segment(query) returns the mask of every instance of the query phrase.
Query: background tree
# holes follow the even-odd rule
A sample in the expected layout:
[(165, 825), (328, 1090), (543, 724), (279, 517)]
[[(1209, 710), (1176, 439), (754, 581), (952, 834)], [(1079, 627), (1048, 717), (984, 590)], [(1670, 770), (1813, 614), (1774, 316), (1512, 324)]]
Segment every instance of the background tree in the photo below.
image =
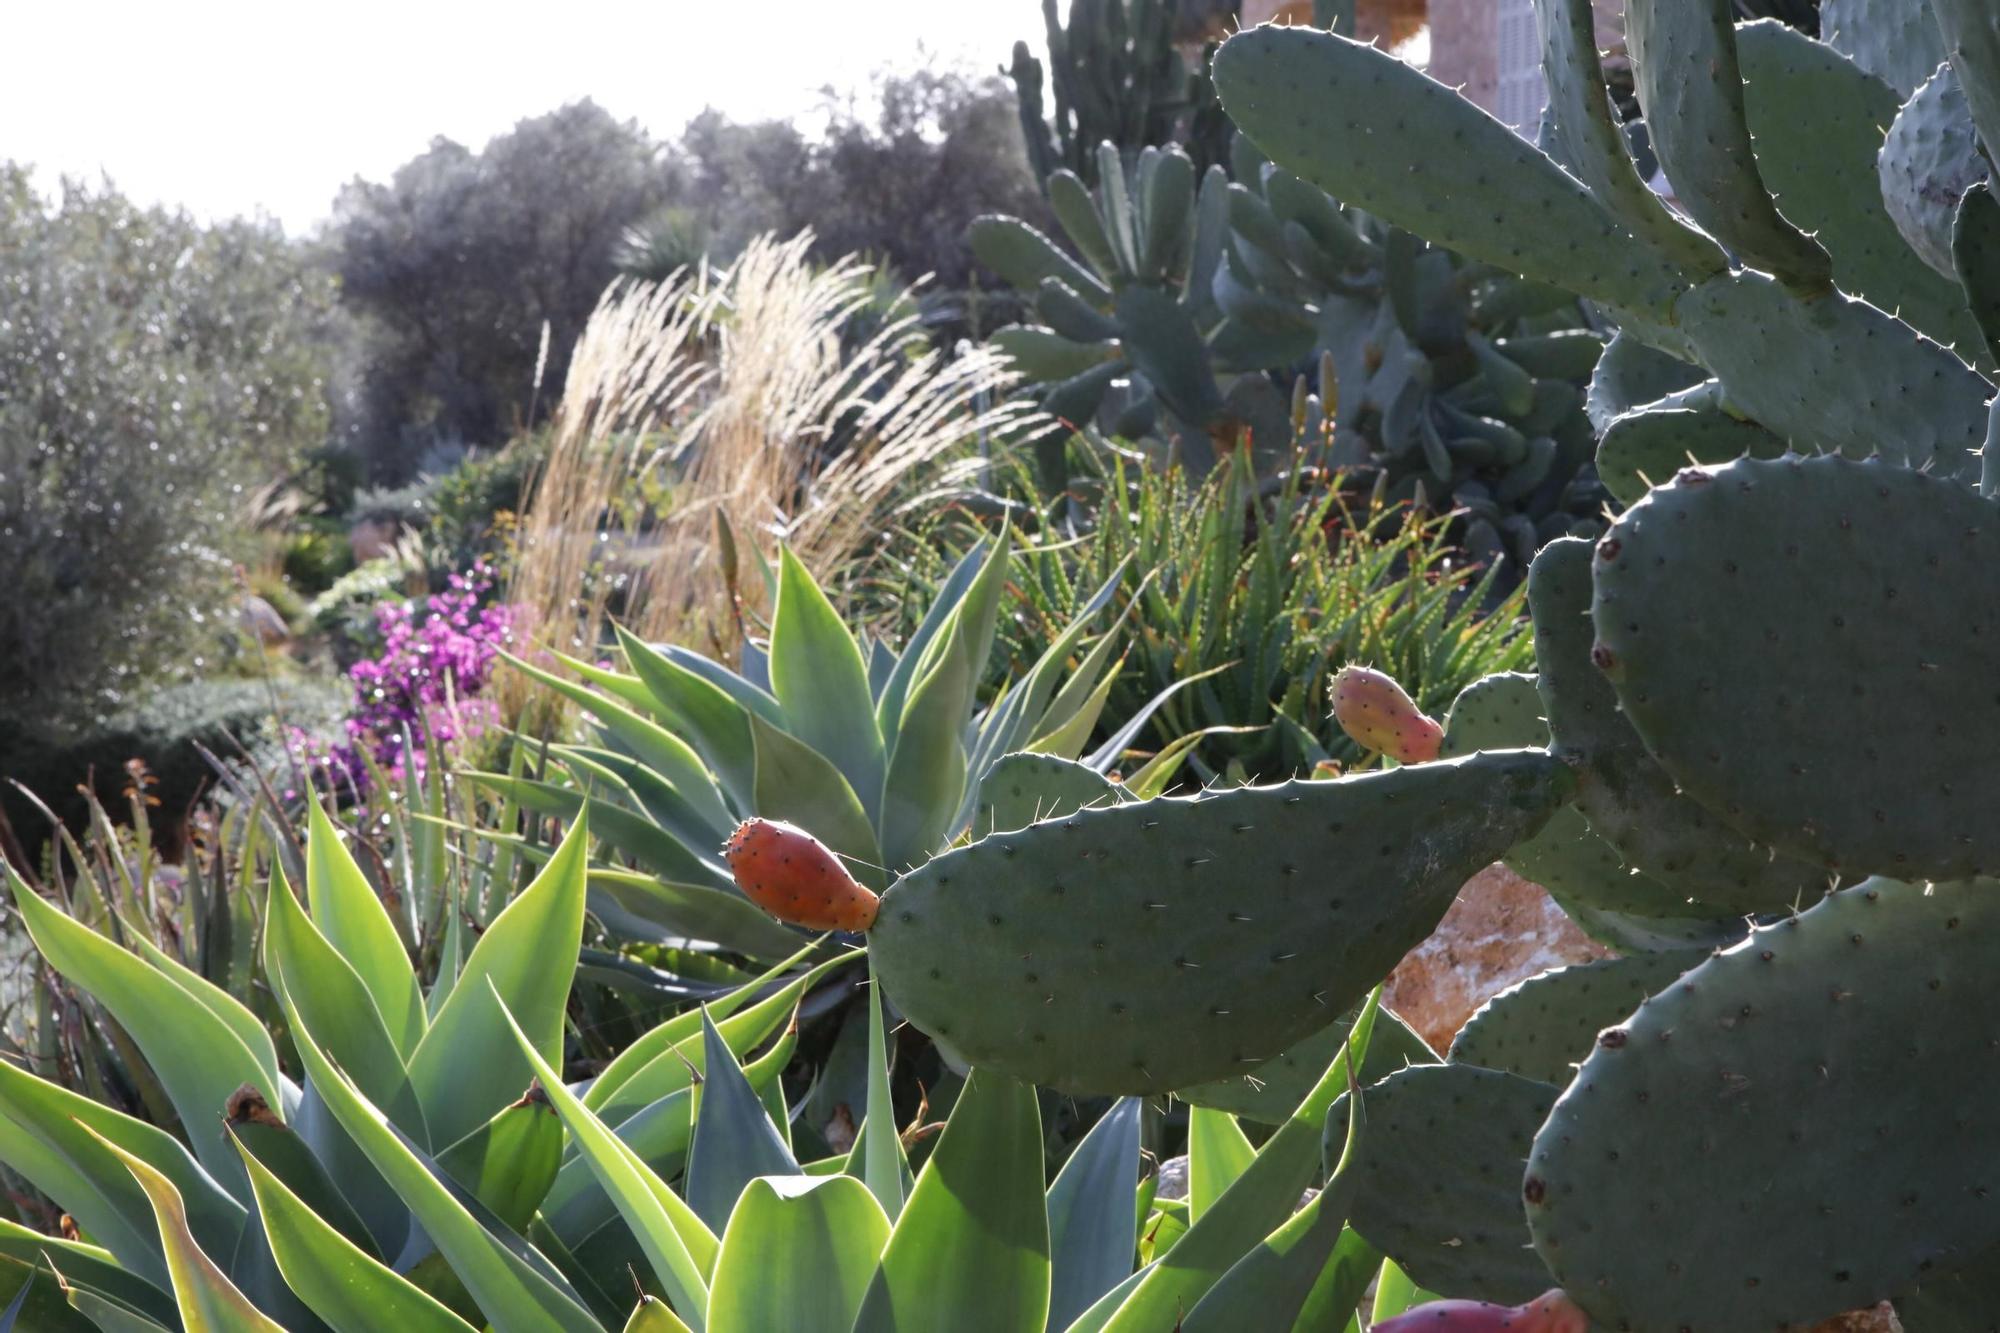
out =
[(46, 721), (61, 707), (84, 726), (148, 678), (198, 662), (225, 604), (248, 490), (295, 467), (326, 437), (334, 307), (333, 284), (271, 224), (238, 220), (204, 228), (184, 213), (136, 206), (111, 188), (65, 181), (53, 200), (39, 195), (25, 167), (0, 163), (0, 564), (0, 731)]
[(398, 482), (413, 476), (426, 450), (438, 444), (498, 444), (526, 424), (544, 320), (552, 332), (543, 384), (560, 387), (574, 338), (615, 271), (614, 252), (623, 233), (662, 201), (667, 182), (656, 145), (634, 122), (620, 122), (585, 100), (521, 123), (477, 152), (442, 137), (383, 184), (357, 180), (340, 192), (328, 240), (343, 302), (362, 319), (361, 412), (348, 433), (372, 482)]

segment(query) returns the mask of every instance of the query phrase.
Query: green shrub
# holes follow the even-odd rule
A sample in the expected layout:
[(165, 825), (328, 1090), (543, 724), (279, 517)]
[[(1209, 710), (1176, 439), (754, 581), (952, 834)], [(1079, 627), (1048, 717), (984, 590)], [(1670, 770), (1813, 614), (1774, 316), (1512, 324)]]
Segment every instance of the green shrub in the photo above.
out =
[(205, 654), (235, 623), (226, 609), (232, 559), (245, 555), (242, 490), (294, 464), (326, 431), (324, 336), (331, 316), (331, 287), (274, 228), (237, 221), (206, 228), (184, 214), (140, 208), (112, 190), (66, 182), (56, 200), (40, 196), (24, 168), (0, 164), (0, 289), (8, 293), (0, 330), (0, 590), (0, 712), (45, 719), (64, 706), (100, 711), (133, 701), (135, 688)]

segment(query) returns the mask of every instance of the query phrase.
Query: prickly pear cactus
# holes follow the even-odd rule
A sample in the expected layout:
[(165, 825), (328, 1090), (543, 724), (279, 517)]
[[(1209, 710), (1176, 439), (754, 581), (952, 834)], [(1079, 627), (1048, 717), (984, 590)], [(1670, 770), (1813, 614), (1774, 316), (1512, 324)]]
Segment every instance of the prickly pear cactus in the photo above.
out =
[(900, 879), (884, 896), (869, 942), (886, 993), (910, 1020), (971, 1062), (1059, 1090), (1092, 1094), (1161, 1092), (1247, 1072), (1343, 1014), (1434, 928), (1467, 878), (1542, 824), (1570, 790), (1569, 770), (1542, 752), (1513, 750), (1323, 782), (1305, 781), (1087, 810), (950, 851)]
[(1846, 873), (1958, 878), (2000, 868), (2000, 835), (1989, 784), (2000, 720), (2000, 508), (1960, 485), (1885, 463), (1797, 457), (1685, 472), (1625, 514), (1595, 549), (1594, 662), (1616, 691), (1619, 710), (1677, 789), (1758, 844)]
[(1449, 1060), (1504, 1071), (1559, 1086), (1568, 1085), (1577, 1064), (1589, 1054), (1598, 1032), (1625, 1019), (1650, 995), (1661, 990), (1707, 958), (1706, 951), (1634, 955), (1558, 968), (1528, 979), (1486, 1001), (1453, 1039)]
[(1990, 1114), (2000, 1083), (1991, 1045), (2000, 1025), (2000, 990), (1991, 985), (2000, 902), (1991, 885), (1918, 886), (1867, 880), (1713, 958), (1644, 1003), (1627, 1023), (1604, 1033), (1536, 1138), (1522, 1186), (1536, 1248), (1565, 1289), (1606, 1326), (1648, 1333), (1744, 1329), (1810, 1322), (1886, 1299), (2000, 1241), (1993, 1175), (2000, 1167), (2000, 1120)]

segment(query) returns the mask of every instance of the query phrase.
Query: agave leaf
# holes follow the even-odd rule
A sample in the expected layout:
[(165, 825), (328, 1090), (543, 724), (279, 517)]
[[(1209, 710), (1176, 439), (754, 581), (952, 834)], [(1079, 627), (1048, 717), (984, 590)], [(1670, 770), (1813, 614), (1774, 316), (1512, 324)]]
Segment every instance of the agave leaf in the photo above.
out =
[(238, 1290), (195, 1240), (179, 1191), (167, 1176), (139, 1157), (121, 1149), (106, 1139), (99, 1139), (105, 1148), (125, 1165), (150, 1201), (160, 1236), (179, 1312), (186, 1327), (205, 1333), (285, 1333), (283, 1327), (266, 1317)]
[(139, 1046), (181, 1118), (198, 1157), (217, 1178), (234, 1187), (245, 1184), (240, 1164), (221, 1139), (216, 1120), (233, 1091), (247, 1083), (256, 1087), (273, 1107), (283, 1105), (282, 1091), (288, 1086), (277, 1074), (274, 1052), (254, 1051), (239, 1038), (236, 1024), (223, 1022), (210, 1007), (160, 970), (43, 901), (9, 867), (7, 873), (17, 908), (43, 958), (70, 981), (96, 998)]
[(437, 1155), (437, 1166), (470, 1192), (509, 1228), (523, 1235), (555, 1179), (564, 1154), (564, 1130), (544, 1091), (537, 1085), (485, 1123)]
[(787, 1329), (794, 1333), (849, 1333), (890, 1233), (890, 1222), (863, 1183), (845, 1176), (817, 1177), (783, 1175), (750, 1180), (730, 1217), (717, 1262), (709, 1309), (711, 1324), (719, 1330)]
[(747, 707), (723, 689), (618, 627), (618, 639), (627, 659), (653, 703), (653, 708), (691, 741), (739, 810), (749, 809), (754, 771)]
[[(394, 1189), (498, 1333), (601, 1333), (600, 1327), (574, 1294), (488, 1229), (433, 1172), (433, 1168), (400, 1137), (382, 1114), (334, 1066), (302, 1027), (294, 1032), (306, 1074), (335, 1120)], [(494, 1005), (495, 990), (484, 988), (487, 1005)]]
[[(802, 741), (753, 716), (751, 724), (756, 761), (755, 808), (760, 816), (792, 822), (812, 833), (845, 859), (857, 878), (879, 890), (885, 879), (871, 815), (863, 798), (834, 763)], [(871, 799), (879, 804), (879, 785)]]
[(692, 1210), (563, 1085), (524, 1032), (514, 1027), (520, 1050), (535, 1070), (566, 1128), (639, 1242), (676, 1309), (697, 1332), (707, 1325), (708, 1281), (717, 1244)]
[(948, 1328), (973, 1333), (1042, 1333), (1049, 1305), (1050, 1260), (1048, 1218), (1042, 1184), (1043, 1141), (1035, 1090), (977, 1068), (970, 1075), (890, 1237), (854, 1325), (854, 1333), (882, 1333), (915, 1328)]
[(1047, 1327), (1050, 1333), (1059, 1333), (1107, 1292), (1130, 1275), (1136, 1247), (1137, 1218), (1133, 1204), (1140, 1168), (1140, 1123), (1143, 1099), (1128, 1096), (1114, 1103), (1071, 1154), (1048, 1192), (1051, 1252), (1051, 1299)]
[[(47, 1235), (11, 1221), (0, 1219), (0, 1256), (31, 1267), (60, 1264), (64, 1276), (116, 1299), (156, 1319), (173, 1320), (175, 1308), (171, 1293), (127, 1270), (111, 1251), (96, 1245)], [(59, 1284), (52, 1280), (47, 1285), (53, 1292)]]
[(651, 1295), (642, 1295), (640, 1302), (624, 1326), (623, 1333), (691, 1333), (686, 1323), (679, 1319), (666, 1303)]
[(703, 1010), (704, 1073), (684, 1184), (688, 1204), (713, 1231), (726, 1225), (746, 1184), (757, 1176), (798, 1174), (798, 1166), (789, 1148), (767, 1114), (756, 1090), (750, 1085), (729, 1046)]
[(876, 722), (865, 663), (852, 634), (804, 566), (788, 548), (781, 548), (778, 595), (772, 621), (770, 664), (773, 691), (785, 710), (786, 730), (802, 744), (826, 758), (842, 774), (859, 797), (871, 826), (878, 817), (886, 767), (883, 739)]
[(416, 1333), (472, 1333), (471, 1325), (358, 1247), (323, 1220), (245, 1149), (243, 1155), (262, 1222), (280, 1273), (306, 1306), (337, 1333), (369, 1333), (386, 1327)]
[[(533, 1072), (521, 1058), (510, 1031), (514, 1014), (549, 1060), (560, 1058), (564, 1013), (582, 933), (589, 823), (579, 818), (533, 883), (495, 918), (468, 956), (463, 974), (412, 1058), (410, 1072), (434, 1143), (454, 1143), (515, 1099)], [(493, 1004), (495, 993), (503, 999), (504, 1011)]]
[(1256, 1157), (1256, 1151), (1232, 1114), (1196, 1105), (1189, 1112), (1188, 1197), (1190, 1223), (1195, 1220), (1238, 1179)]
[(571, 820), (586, 818), (605, 843), (628, 855), (662, 877), (677, 882), (711, 883), (721, 886), (731, 883), (726, 868), (713, 856), (689, 847), (650, 819), (615, 804), (557, 784), (468, 770), (462, 776), (535, 812)]
[(991, 561), (993, 553), (982, 541), (965, 553), (938, 587), (922, 620), (908, 641), (876, 699), (876, 721), (886, 746), (894, 746), (911, 687), (928, 659), (933, 644), (948, 631), (955, 628), (960, 609), (973, 582)]
[(699, 818), (712, 827), (726, 830), (733, 822), (712, 774), (695, 749), (680, 737), (615, 700), (508, 655), (507, 660), (535, 680), (576, 703), (592, 714), (605, 734), (617, 740), (639, 761), (662, 777)]
[(373, 1101), (386, 1108), (402, 1127), (423, 1140), (423, 1122), (403, 1059), (366, 983), (322, 934), (297, 901), (281, 869), (274, 874), (267, 897), (267, 919), (264, 942), (265, 968), (274, 988), (289, 999), (290, 1008)]
[(967, 755), (962, 738), (976, 680), (970, 664), (970, 650), (962, 641), (966, 631), (962, 626), (952, 635), (952, 643), (912, 693), (895, 741), (883, 797), (882, 850), (891, 869), (909, 866), (936, 852), (947, 839), (967, 782)]
[(650, 926), (667, 937), (705, 942), (758, 959), (774, 959), (794, 952), (802, 937), (763, 912), (739, 893), (701, 885), (673, 883), (635, 872), (592, 868), (587, 875), (591, 911), (602, 916), (609, 910), (622, 918), (620, 933), (629, 933), (634, 926)]
[(906, 1196), (904, 1177), (907, 1165), (895, 1122), (889, 1074), (888, 1054), (880, 987), (875, 980), (871, 958), (868, 991), (868, 1040), (867, 1113), (860, 1131), (861, 1176), (892, 1222), (901, 1216)]
[(1106, 1333), (1131, 1333), (1171, 1326), (1202, 1299), (1233, 1265), (1294, 1214), (1300, 1195), (1310, 1182), (1320, 1158), (1323, 1122), (1337, 1095), (1347, 1087), (1347, 1069), (1362, 1067), (1379, 1000), (1379, 986), (1352, 1027), (1346, 1045), (1288, 1121), (1262, 1146), (1253, 1162), (1149, 1271), (1102, 1326)]
[(371, 994), (382, 1023), (402, 1059), (409, 1060), (425, 1030), (427, 1020), (410, 958), (389, 914), (316, 799), (310, 803), (306, 874), (308, 909), (323, 936), (346, 961)]

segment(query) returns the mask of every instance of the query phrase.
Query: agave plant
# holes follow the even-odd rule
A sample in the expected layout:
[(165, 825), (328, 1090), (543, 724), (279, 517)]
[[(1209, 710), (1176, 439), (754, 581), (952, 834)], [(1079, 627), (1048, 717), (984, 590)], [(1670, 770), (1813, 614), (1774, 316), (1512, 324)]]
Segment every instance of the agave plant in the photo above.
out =
[[(1117, 1101), (1048, 1184), (1036, 1091), (983, 1070), (970, 1073), (923, 1168), (913, 1175), (888, 1102), (885, 1026), (878, 990), (869, 987), (869, 1109), (851, 1153), (803, 1163), (793, 1150), (778, 1069), (788, 1060), (799, 998), (851, 951), (795, 973), (790, 959), (758, 982), (653, 1028), (590, 1080), (564, 1079), (564, 1011), (584, 922), (586, 821), (578, 820), (535, 879), (426, 993), (409, 967), (389, 914), (323, 815), (307, 838), (303, 902), (282, 875), (271, 884), (260, 952), (287, 1035), (277, 1043), (239, 1002), (154, 951), (121, 949), (10, 875), (15, 904), (42, 958), (127, 1027), (179, 1110), (178, 1132), (148, 1124), (0, 1060), (0, 1158), (62, 1209), (62, 1227), (0, 1226), (0, 1330), (227, 1333), (687, 1330), (1104, 1329), (1149, 1329), (1186, 1311), (1185, 1329), (1249, 1325), (1296, 1294), (1344, 1323), (1380, 1260), (1346, 1225), (1361, 1105), (1335, 1103), (1369, 1053), (1372, 1000), (1325, 1071), (1257, 1150), (1227, 1113), (1206, 1110), (1195, 1140), (1197, 1196), (1178, 1208), (1152, 1209), (1152, 1181), (1140, 1181), (1140, 1100)], [(1300, 1192), (1321, 1178), (1322, 1129), (1336, 1161), (1323, 1190), (1300, 1209)], [(1142, 1246), (1137, 1217), (1155, 1219)]]
[[(1090, 630), (1125, 579), (1125, 569), (1110, 570), (1097, 591), (1079, 599), (1027, 668), (984, 700), (980, 694), (1010, 571), (1012, 536), (1004, 530), (967, 550), (943, 581), (922, 620), (901, 650), (849, 629), (805, 566), (787, 550), (770, 576), (777, 592), (768, 642), (747, 647), (740, 672), (680, 646), (650, 645), (621, 630), (622, 671), (556, 655), (577, 680), (516, 660), (517, 667), (582, 706), (593, 720), (595, 743), (548, 746), (556, 779), (476, 772), (470, 778), (529, 812), (568, 819), (585, 812), (610, 853), (630, 863), (592, 868), (591, 908), (612, 930), (641, 939), (702, 942), (756, 959), (777, 959), (799, 948), (802, 938), (763, 915), (738, 891), (717, 852), (736, 824), (751, 816), (782, 820), (811, 831), (877, 890), (898, 870), (924, 861), (970, 829), (988, 771), (1002, 756), (1026, 750), (1107, 771), (1177, 684), (1139, 702), (1119, 730), (1085, 756), (1122, 665), (1117, 649), (1124, 616), (1094, 637)], [(1165, 763), (1136, 775), (1129, 786), (1152, 791), (1171, 769)]]

